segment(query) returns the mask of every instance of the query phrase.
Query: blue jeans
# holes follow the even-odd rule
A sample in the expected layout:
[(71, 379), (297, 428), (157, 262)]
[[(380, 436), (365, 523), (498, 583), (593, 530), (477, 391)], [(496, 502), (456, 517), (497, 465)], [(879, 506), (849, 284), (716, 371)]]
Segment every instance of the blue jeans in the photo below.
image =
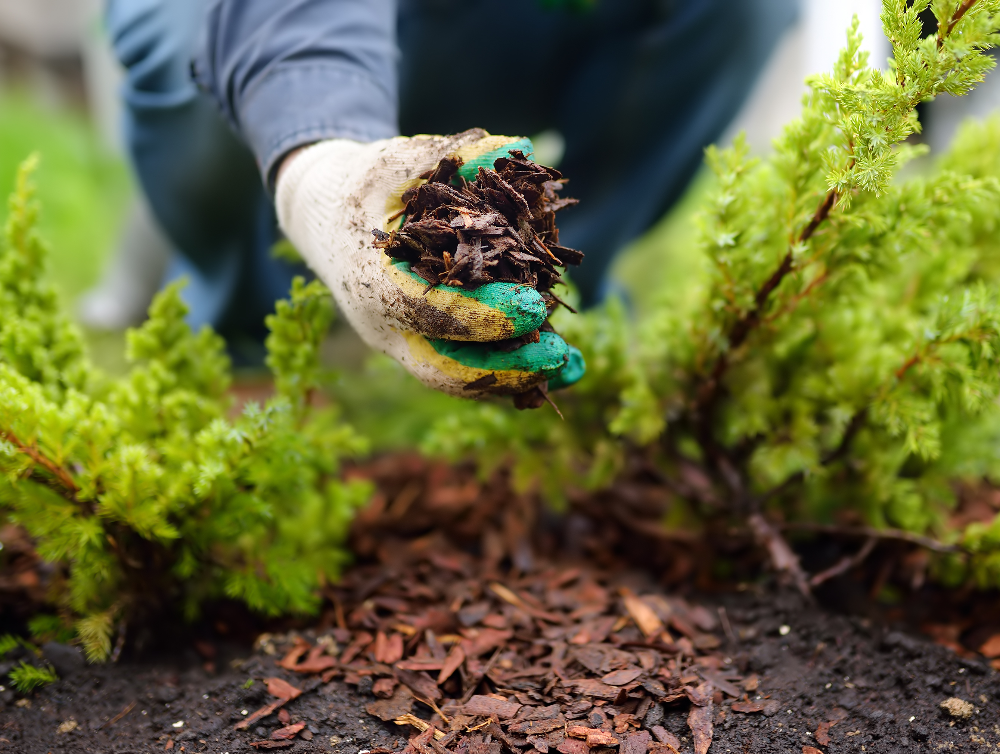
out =
[[(736, 113), (778, 39), (795, 18), (799, 0), (598, 0), (594, 11), (579, 14), (544, 9), (537, 0), (399, 0), (400, 133), (451, 133), (478, 126), (496, 134), (525, 135), (556, 128), (565, 138), (566, 152), (560, 168), (571, 181), (564, 193), (580, 199), (580, 205), (560, 213), (561, 242), (587, 253), (583, 266), (570, 272), (586, 304), (599, 300), (609, 264), (619, 250), (651, 226), (681, 194), (702, 161), (703, 148), (718, 138)], [(108, 0), (108, 23), (117, 55), (126, 68), (127, 137), (135, 170), (156, 216), (180, 254), (174, 271), (185, 270), (193, 280), (187, 298), (192, 306), (191, 322), (213, 324), (223, 333), (260, 333), (262, 318), (287, 291), (295, 267), (268, 257), (277, 233), (274, 212), (251, 155), (224, 122), (215, 105), (190, 82), (189, 64), (208, 0)]]
[(168, 281), (184, 276), (189, 280), (183, 296), (190, 308), (188, 323), (197, 328), (209, 324), (238, 347), (241, 340), (259, 344), (265, 335), (264, 317), (273, 310), (275, 301), (287, 295), (293, 277), (303, 269), (271, 257), (270, 248), (280, 238), (272, 202), (263, 186), (253, 156), (220, 116), (216, 105), (197, 89), (190, 78), (190, 62), (207, 0), (109, 0), (106, 19), (116, 55), (127, 71), (123, 90), (126, 141), (135, 173), (159, 224), (177, 250), (167, 272)]

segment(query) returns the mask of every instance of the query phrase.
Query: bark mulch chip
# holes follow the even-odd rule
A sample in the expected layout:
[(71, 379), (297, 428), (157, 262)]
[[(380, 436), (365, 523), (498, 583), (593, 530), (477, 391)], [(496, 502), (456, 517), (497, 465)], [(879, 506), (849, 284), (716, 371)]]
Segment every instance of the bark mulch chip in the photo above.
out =
[(559, 302), (550, 291), (561, 279), (556, 267), (581, 264), (582, 252), (559, 245), (559, 233), (555, 223), (555, 212), (578, 202), (558, 195), (564, 181), (560, 172), (528, 160), (520, 150), (510, 150), (509, 156), (496, 159), (493, 170), (481, 167), (472, 182), (456, 176), (463, 163), (458, 156), (445, 157), (436, 168), (421, 176), (427, 182), (403, 194), (405, 221), (399, 230), (388, 233), (374, 229), (375, 245), (394, 259), (410, 262), (412, 270), (428, 282), (428, 290), (439, 283), (471, 290), (490, 282), (506, 282), (527, 285), (547, 295), (552, 303)]

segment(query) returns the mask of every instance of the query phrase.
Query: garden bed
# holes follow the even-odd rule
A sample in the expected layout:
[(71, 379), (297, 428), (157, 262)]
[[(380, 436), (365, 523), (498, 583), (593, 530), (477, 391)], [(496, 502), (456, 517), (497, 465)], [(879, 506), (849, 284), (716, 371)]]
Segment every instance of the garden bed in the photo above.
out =
[[(25, 698), (1, 691), (0, 753), (142, 751), (228, 752), (262, 750), (489, 754), (666, 754), (691, 751), (769, 753), (938, 751), (1000, 744), (997, 671), (961, 643), (978, 643), (994, 629), (988, 601), (951, 596), (946, 626), (933, 621), (942, 608), (929, 588), (879, 614), (851, 616), (831, 607), (851, 607), (886, 570), (876, 556), (869, 567), (827, 582), (819, 594), (826, 609), (776, 585), (732, 551), (747, 580), (722, 582), (700, 568), (702, 543), (654, 543), (633, 519), (601, 518), (599, 501), (556, 517), (508, 489), (501, 476), (481, 485), (469, 471), (394, 455), (354, 472), (375, 478), (380, 492), (356, 522), (352, 544), (359, 561), (336, 586), (327, 588), (324, 613), (314, 622), (274, 625), (251, 646), (246, 640), (260, 625), (241, 613), (214, 611), (196, 626), (161, 630), (151, 646), (177, 648), (168, 656), (140, 652), (138, 626), (118, 663), (87, 667), (73, 650), (49, 646), (46, 652), (62, 680)], [(906, 621), (934, 629), (948, 649), (900, 629)], [(641, 486), (622, 493), (641, 501)]]

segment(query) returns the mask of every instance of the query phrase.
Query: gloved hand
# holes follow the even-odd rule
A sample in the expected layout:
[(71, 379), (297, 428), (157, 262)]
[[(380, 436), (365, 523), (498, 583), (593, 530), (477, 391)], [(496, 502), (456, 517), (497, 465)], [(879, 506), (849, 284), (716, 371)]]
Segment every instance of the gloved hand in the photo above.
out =
[(540, 293), (528, 286), (496, 282), (471, 290), (439, 285), (424, 293), (428, 284), (403, 262), (395, 262), (373, 244), (372, 229), (391, 231), (402, 222), (389, 219), (403, 211), (402, 192), (422, 182), (418, 176), (434, 168), (444, 156), (456, 154), (466, 162), (459, 174), (472, 180), (481, 166), (492, 168), (494, 160), (513, 149), (531, 152), (530, 142), (474, 130), (453, 136), (401, 137), (369, 143), (335, 140), (320, 142), (291, 157), (278, 175), (276, 206), (281, 228), (317, 275), (326, 283), (349, 322), (368, 345), (391, 356), (426, 385), (452, 395), (475, 398), (490, 394), (521, 394), (546, 381), (553, 390), (576, 382), (585, 372), (582, 356), (553, 332), (541, 332), (539, 341), (510, 349), (498, 348), (494, 343), (536, 331), (548, 315)]

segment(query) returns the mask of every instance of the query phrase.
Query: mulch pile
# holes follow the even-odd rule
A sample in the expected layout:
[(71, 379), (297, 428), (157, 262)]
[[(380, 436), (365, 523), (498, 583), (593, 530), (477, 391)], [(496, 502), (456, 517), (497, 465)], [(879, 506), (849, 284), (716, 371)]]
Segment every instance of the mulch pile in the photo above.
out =
[[(759, 713), (767, 703), (747, 697), (757, 689), (757, 678), (739, 673), (722, 647), (726, 614), (657, 593), (643, 595), (616, 581), (616, 574), (599, 569), (547, 564), (530, 553), (522, 553), (521, 566), (503, 572), (497, 556), (475, 558), (453, 547), (441, 536), (428, 536), (382, 550), (382, 562), (352, 569), (337, 587), (329, 590), (335, 625), (322, 640), (311, 642), (297, 635), (288, 647), (264, 647), (282, 655), (276, 665), (307, 677), (319, 675), (324, 684), (338, 678), (378, 698), (365, 707), (372, 716), (414, 729), (405, 754), (550, 754), (581, 754), (613, 747), (623, 754), (674, 753), (681, 749), (680, 739), (662, 726), (665, 704), (689, 709), (687, 718), (696, 754), (707, 752), (713, 736), (713, 711), (725, 696), (742, 699), (732, 709)], [(239, 726), (249, 727), (295, 696), (284, 688), (271, 691), (279, 700), (248, 716)], [(261, 749), (289, 745), (295, 731), (281, 729), (280, 737), (254, 743)]]
[(530, 285), (557, 302), (550, 289), (562, 279), (556, 268), (581, 264), (583, 253), (560, 245), (554, 212), (577, 203), (575, 199), (558, 197), (564, 181), (559, 171), (530, 162), (520, 150), (510, 150), (509, 156), (496, 159), (493, 171), (480, 166), (477, 178), (470, 182), (455, 175), (464, 163), (458, 156), (446, 157), (431, 171), (420, 176), (428, 182), (403, 193), (405, 221), (399, 230), (389, 233), (374, 229), (375, 244), (393, 258), (410, 262), (413, 271), (428, 282), (428, 288), (441, 284), (472, 289), (496, 281)]

